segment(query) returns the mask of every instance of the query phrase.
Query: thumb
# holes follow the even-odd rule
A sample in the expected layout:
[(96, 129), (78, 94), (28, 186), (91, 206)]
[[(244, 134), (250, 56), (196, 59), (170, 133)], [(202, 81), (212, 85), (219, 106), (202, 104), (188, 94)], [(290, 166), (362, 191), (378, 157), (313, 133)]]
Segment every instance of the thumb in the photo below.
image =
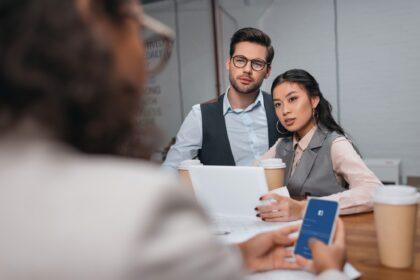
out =
[(316, 251), (327, 246), (326, 244), (325, 244), (321, 241), (315, 238), (310, 238), (308, 242), (309, 248), (310, 248), (312, 252)]

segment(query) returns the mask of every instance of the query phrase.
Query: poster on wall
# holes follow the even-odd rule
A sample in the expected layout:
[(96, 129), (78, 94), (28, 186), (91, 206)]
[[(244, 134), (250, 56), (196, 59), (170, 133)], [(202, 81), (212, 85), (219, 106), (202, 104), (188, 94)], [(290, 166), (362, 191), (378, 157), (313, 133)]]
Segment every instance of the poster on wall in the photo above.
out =
[[(151, 131), (155, 133), (155, 140), (156, 151), (154, 151), (153, 160), (160, 162), (165, 149), (169, 146), (176, 134), (182, 122), (181, 99), (179, 84), (178, 62), (176, 54), (176, 45), (173, 45), (172, 55), (164, 68), (159, 74), (149, 77), (147, 85), (145, 89), (143, 98), (144, 102), (143, 112), (139, 124), (143, 128), (147, 131)], [(173, 1), (162, 1), (155, 3), (147, 4), (144, 8), (145, 12), (162, 22), (171, 28), (175, 26), (175, 17)], [(157, 40), (146, 43), (146, 56), (149, 66), (154, 64), (159, 61), (164, 53), (164, 44)]]

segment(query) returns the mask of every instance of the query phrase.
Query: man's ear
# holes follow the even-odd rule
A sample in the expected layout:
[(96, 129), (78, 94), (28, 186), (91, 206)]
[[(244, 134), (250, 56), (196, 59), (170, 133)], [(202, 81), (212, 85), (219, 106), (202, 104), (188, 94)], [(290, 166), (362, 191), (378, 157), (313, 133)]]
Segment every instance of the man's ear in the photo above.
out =
[(266, 75), (265, 73), (264, 79), (267, 79), (270, 75), (272, 70), (271, 66), (266, 66), (268, 67), (267, 70), (268, 68)]
[(230, 68), (230, 62), (231, 58), (229, 56), (226, 60), (225, 67), (226, 65), (226, 70), (228, 70), (229, 72)]

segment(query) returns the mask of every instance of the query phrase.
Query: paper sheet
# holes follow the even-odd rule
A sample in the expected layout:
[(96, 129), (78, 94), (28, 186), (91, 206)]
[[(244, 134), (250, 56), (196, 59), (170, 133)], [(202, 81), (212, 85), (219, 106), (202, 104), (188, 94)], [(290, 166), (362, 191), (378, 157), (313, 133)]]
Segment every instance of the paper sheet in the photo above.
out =
[(224, 216), (220, 215), (211, 217), (212, 221), (213, 230), (216, 236), (221, 240), (226, 243), (235, 243), (244, 241), (250, 238), (259, 233), (268, 231), (277, 230), (284, 227), (301, 222), (302, 221), (284, 222), (268, 223), (262, 221), (256, 217), (230, 216)]
[[(253, 274), (246, 277), (247, 280), (298, 280), (316, 280), (316, 276), (313, 274), (305, 271), (285, 270), (279, 270), (277, 271), (273, 271)], [(358, 279), (362, 274), (354, 268), (350, 263), (346, 263), (344, 267), (344, 273), (351, 279)]]
[(259, 197), (268, 192), (264, 171), (261, 167), (213, 166), (192, 166), (189, 170), (196, 198), (207, 212), (209, 216), (218, 215), (253, 216), (255, 214), (254, 208), (259, 204)]
[[(244, 241), (259, 233), (283, 228), (296, 223), (301, 223), (302, 221), (268, 223), (253, 217), (223, 216), (212, 216), (212, 224), (213, 230), (218, 239), (225, 243), (233, 244)], [(289, 270), (280, 270), (254, 274), (247, 276), (247, 280), (266, 280), (277, 279), (286, 280), (290, 279), (309, 280), (317, 278), (313, 274), (305, 271)], [(360, 272), (355, 269), (349, 262), (345, 264), (344, 271), (350, 279), (356, 279), (361, 276)]]

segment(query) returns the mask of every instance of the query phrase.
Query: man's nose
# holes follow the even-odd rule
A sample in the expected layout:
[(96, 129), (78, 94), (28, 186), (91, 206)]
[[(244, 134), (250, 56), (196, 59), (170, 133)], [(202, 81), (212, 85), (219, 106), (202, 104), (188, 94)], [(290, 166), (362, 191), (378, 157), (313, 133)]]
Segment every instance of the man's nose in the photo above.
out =
[(247, 62), (244, 68), (243, 67), (243, 71), (247, 73), (251, 73), (252, 71), (251, 61), (247, 61)]

